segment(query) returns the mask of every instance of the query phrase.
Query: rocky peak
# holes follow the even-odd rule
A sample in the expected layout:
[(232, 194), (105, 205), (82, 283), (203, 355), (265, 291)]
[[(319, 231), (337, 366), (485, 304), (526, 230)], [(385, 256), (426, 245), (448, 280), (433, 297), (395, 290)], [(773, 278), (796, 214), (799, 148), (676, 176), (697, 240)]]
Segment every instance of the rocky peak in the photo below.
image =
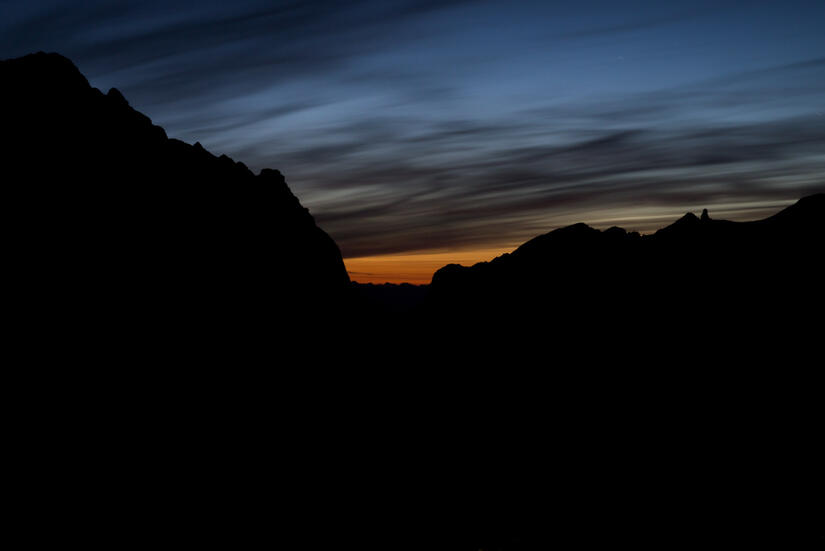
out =
[(121, 92), (116, 88), (112, 88), (107, 92), (107, 97), (108, 97), (118, 104), (126, 107), (130, 106), (128, 102)]

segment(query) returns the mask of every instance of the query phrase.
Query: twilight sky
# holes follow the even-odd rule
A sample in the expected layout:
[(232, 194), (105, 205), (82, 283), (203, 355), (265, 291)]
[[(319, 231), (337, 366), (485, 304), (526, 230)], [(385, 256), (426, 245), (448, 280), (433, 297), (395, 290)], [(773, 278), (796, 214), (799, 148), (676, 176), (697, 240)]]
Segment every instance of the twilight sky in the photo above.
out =
[[(133, 1), (0, 0), (0, 59), (42, 50), (59, 52), (71, 58), (98, 89), (119, 88), (132, 104), (175, 137), (244, 162), (253, 169), (280, 168), (295, 194), (339, 244), (355, 280), (429, 280), (399, 259), (428, 259), (436, 268), (454, 259), (487, 259), (536, 235), (575, 222), (648, 231), (668, 223), (687, 211), (709, 207), (712, 216), (739, 219), (759, 218), (802, 196), (825, 187), (825, 0), (768, 2), (698, 1), (486, 1), (382, 0), (328, 1), (196, 0)], [(396, 276), (371, 270), (389, 259)]]

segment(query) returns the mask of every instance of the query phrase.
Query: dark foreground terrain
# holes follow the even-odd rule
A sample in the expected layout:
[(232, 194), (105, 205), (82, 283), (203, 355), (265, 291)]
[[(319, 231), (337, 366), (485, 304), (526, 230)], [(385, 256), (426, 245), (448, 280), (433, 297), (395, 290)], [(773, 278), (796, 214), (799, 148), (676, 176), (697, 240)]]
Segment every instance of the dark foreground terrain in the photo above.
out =
[(652, 236), (575, 225), (535, 238), (509, 255), (472, 267), (446, 266), (427, 288), (360, 287), (349, 282), (337, 246), (299, 203), (276, 170), (254, 174), (241, 164), (173, 139), (130, 106), (119, 92), (94, 90), (68, 59), (43, 53), (0, 62), (6, 261), (8, 464), (12, 523), (25, 528), (27, 541), (91, 547), (199, 546), (301, 549), (685, 549), (823, 549), (822, 362), (822, 291), (823, 195), (809, 196), (767, 220), (740, 224), (689, 215)]

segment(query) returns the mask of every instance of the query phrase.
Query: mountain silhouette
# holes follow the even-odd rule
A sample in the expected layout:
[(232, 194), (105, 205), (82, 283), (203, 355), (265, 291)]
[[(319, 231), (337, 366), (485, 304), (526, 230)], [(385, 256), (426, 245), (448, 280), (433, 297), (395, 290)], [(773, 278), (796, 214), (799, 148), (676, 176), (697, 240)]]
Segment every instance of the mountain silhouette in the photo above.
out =
[(105, 94), (92, 87), (71, 61), (58, 54), (39, 53), (0, 62), (0, 112), (3, 122), (4, 164), (0, 167), (11, 225), (12, 275), (18, 282), (26, 316), (46, 310), (52, 320), (65, 314), (65, 327), (107, 329), (124, 322), (137, 331), (160, 325), (176, 333), (244, 324), (270, 327), (275, 321), (289, 326), (293, 316), (312, 317), (334, 309), (350, 284), (338, 247), (291, 192), (280, 171), (265, 169), (256, 175), (243, 164), (167, 136), (164, 130), (133, 108), (116, 88)]
[(434, 274), (429, 292), (429, 307), (435, 318), (480, 320), (495, 326), (497, 320), (519, 321), (540, 314), (541, 326), (570, 333), (581, 327), (626, 333), (650, 330), (658, 333), (686, 329), (707, 331), (738, 322), (750, 327), (775, 328), (780, 332), (795, 324), (807, 324), (808, 308), (821, 300), (821, 251), (825, 242), (825, 194), (808, 196), (767, 219), (741, 223), (712, 219), (706, 209), (700, 218), (691, 213), (649, 236), (614, 227), (601, 231), (580, 223), (533, 238), (510, 253), (470, 267), (447, 265)]
[[(819, 394), (825, 383), (821, 362), (825, 228), (825, 193), (803, 198), (763, 221), (735, 222), (714, 219), (712, 212), (690, 213), (649, 236), (614, 227), (601, 231), (581, 223), (561, 228), (529, 240), (511, 253), (471, 266), (448, 265), (435, 272), (421, 311), (429, 342), (443, 366), (433, 379), (452, 390), (459, 411), (473, 411), (486, 457), (482, 463), (510, 481), (509, 489), (497, 493), (494, 482), (486, 485), (492, 503), (509, 503), (513, 510), (509, 530), (487, 534), (486, 549), (607, 548), (623, 541), (641, 549), (693, 549), (708, 546), (817, 548), (825, 539), (823, 507), (815, 495), (823, 491), (822, 452), (814, 448), (821, 418)], [(500, 506), (487, 526), (496, 527), (506, 515)]]

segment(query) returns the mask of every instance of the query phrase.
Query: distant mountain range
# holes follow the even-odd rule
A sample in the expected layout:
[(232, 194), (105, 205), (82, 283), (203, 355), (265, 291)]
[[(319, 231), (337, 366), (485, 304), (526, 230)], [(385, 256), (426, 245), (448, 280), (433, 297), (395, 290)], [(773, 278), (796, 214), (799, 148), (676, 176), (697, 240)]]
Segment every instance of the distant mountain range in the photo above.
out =
[(528, 241), (512, 252), (472, 266), (448, 265), (435, 272), (431, 284), (411, 292), (397, 286), (355, 286), (358, 293), (369, 299), (365, 306), (382, 313), (398, 311), (419, 316), (418, 323), (449, 326), (448, 335), (477, 330), (546, 329), (570, 333), (587, 326), (587, 332), (625, 334), (634, 332), (684, 329), (691, 324), (708, 332), (717, 325), (757, 324), (766, 329), (785, 318), (784, 329), (799, 323), (808, 326), (805, 308), (822, 301), (822, 261), (819, 253), (825, 243), (825, 193), (806, 197), (771, 217), (746, 223), (712, 219), (706, 209), (699, 218), (691, 212), (649, 236), (615, 227), (600, 231), (581, 223), (561, 228)]
[(499, 316), (512, 321), (541, 319), (541, 327), (565, 329), (584, 326), (639, 331), (696, 324), (706, 330), (736, 321), (769, 324), (780, 319), (805, 320), (803, 309), (822, 299), (822, 252), (825, 241), (825, 193), (804, 198), (768, 219), (740, 223), (712, 219), (705, 210), (700, 218), (691, 213), (649, 236), (613, 227), (602, 232), (581, 223), (561, 228), (528, 241), (511, 253), (468, 267), (449, 264), (435, 273), (429, 291), (429, 307), (441, 317), (485, 320), (492, 324)]

